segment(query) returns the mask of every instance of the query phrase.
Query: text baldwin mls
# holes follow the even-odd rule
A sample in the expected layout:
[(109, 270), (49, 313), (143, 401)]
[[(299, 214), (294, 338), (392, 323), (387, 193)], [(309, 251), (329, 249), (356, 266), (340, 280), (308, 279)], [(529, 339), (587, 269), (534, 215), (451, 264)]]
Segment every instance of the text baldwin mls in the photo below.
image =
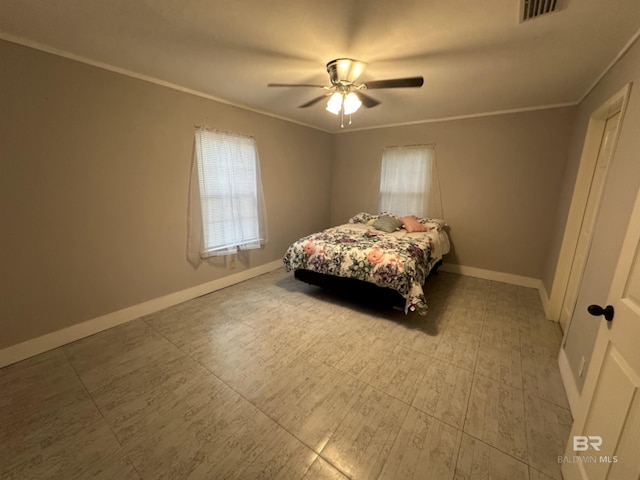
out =
[(558, 463), (617, 463), (618, 461), (618, 455), (610, 456), (595, 456), (597, 455), (583, 456), (575, 455), (573, 456), (558, 456)]

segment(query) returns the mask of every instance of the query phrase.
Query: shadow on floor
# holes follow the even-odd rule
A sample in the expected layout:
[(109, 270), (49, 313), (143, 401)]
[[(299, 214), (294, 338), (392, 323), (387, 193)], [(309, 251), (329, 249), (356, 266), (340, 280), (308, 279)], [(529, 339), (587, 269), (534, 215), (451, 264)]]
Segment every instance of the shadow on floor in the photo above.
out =
[(434, 272), (428, 277), (424, 287), (425, 295), (429, 309), (426, 315), (420, 315), (415, 312), (404, 313), (405, 300), (397, 291), (358, 280), (320, 274), (309, 271), (299, 270), (275, 283), (280, 287), (291, 292), (299, 292), (332, 304), (338, 305), (370, 315), (395, 322), (408, 329), (419, 330), (431, 336), (436, 336), (445, 322), (445, 307), (447, 298), (454, 294), (457, 283), (457, 275)]

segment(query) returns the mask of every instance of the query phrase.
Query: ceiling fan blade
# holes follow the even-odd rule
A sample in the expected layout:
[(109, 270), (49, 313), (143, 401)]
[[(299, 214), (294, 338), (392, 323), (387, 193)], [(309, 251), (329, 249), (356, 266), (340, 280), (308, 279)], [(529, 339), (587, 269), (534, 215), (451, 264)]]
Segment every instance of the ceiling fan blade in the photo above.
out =
[(271, 87), (315, 87), (322, 88), (326, 87), (324, 85), (314, 84), (296, 84), (276, 83), (270, 83), (266, 86)]
[(366, 82), (365, 84), (367, 89), (395, 88), (417, 87), (421, 87), (423, 85), (424, 81), (423, 77), (412, 77), (393, 79), (381, 80)]
[(356, 94), (360, 99), (364, 107), (369, 108), (375, 107), (376, 106), (380, 104), (381, 102), (359, 91)]
[(317, 97), (303, 104), (298, 106), (298, 108), (306, 108), (311, 106), (321, 101), (327, 97), (329, 95), (324, 95)]

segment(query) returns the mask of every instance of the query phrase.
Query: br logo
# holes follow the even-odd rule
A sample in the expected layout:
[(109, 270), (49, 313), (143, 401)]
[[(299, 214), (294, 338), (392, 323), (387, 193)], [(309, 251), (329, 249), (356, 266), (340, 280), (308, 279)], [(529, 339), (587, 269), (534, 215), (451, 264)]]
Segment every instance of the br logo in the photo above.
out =
[(603, 441), (601, 436), (585, 436), (577, 435), (573, 437), (573, 450), (576, 452), (581, 452), (589, 450), (590, 448), (596, 451), (600, 451), (600, 447)]

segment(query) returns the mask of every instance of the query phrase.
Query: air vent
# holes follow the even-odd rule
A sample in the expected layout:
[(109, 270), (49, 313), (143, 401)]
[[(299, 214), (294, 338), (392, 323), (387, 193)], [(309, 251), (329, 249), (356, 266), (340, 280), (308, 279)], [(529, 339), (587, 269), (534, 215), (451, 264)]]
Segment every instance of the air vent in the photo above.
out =
[(529, 20), (540, 16), (546, 14), (556, 11), (557, 4), (557, 0), (522, 0), (521, 5), (522, 3), (521, 21)]

